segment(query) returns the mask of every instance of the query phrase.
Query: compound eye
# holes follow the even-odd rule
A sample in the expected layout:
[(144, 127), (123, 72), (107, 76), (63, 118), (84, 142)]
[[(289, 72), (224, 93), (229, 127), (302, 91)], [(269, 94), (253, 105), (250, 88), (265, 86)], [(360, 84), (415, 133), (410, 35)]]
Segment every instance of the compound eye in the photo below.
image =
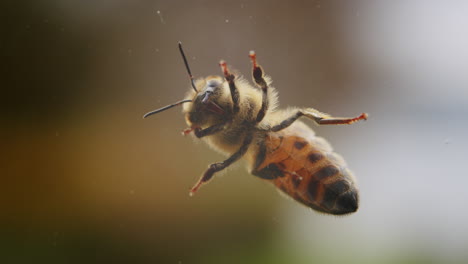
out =
[(212, 79), (207, 81), (207, 86), (213, 88), (219, 87), (222, 84), (218, 81), (220, 80)]
[(214, 86), (209, 86), (205, 89), (205, 93), (206, 93), (210, 94), (213, 93), (216, 87)]

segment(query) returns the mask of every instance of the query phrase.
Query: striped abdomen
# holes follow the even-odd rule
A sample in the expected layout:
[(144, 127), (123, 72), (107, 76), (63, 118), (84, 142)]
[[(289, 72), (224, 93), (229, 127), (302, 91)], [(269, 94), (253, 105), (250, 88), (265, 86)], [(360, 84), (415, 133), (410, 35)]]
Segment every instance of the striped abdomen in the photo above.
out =
[(334, 153), (328, 143), (322, 138), (315, 136), (312, 130), (301, 123), (299, 123), (282, 131), (267, 134), (264, 141), (260, 144), (252, 173), (261, 178), (273, 182), (279, 189), (299, 202), (318, 211), (333, 214), (345, 214), (355, 212), (358, 207), (358, 191), (355, 185), (354, 180), (344, 161), (338, 154)]

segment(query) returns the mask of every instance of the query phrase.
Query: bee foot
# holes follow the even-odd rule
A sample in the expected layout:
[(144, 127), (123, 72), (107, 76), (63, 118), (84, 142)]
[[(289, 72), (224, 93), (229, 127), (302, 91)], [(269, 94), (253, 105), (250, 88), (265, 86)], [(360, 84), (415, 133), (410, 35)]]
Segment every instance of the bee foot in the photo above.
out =
[(186, 136), (192, 132), (193, 132), (194, 129), (192, 128), (188, 128), (186, 129), (185, 129), (181, 132), (183, 136)]
[(202, 183), (200, 180), (194, 187), (192, 187), (189, 193), (189, 196), (192, 196), (190, 197), (194, 196), (194, 195), (200, 187)]

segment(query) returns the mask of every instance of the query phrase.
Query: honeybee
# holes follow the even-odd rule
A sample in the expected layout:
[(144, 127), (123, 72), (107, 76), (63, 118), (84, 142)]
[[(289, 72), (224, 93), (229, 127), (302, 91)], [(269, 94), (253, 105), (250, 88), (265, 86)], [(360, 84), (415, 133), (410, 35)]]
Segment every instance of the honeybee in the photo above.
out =
[(195, 80), (192, 74), (180, 42), (179, 49), (191, 82), (191, 88), (183, 100), (145, 114), (143, 118), (183, 104), (183, 112), (188, 128), (183, 131), (184, 135), (192, 134), (208, 143), (215, 150), (229, 157), (225, 160), (211, 164), (198, 181), (190, 190), (190, 195), (194, 195), (202, 185), (208, 183), (214, 175), (242, 158), (247, 161), (249, 172), (262, 179), (271, 182), (280, 190), (300, 203), (319, 212), (337, 215), (353, 213), (358, 209), (359, 196), (354, 177), (339, 154), (335, 154), (326, 140), (316, 136), (311, 128), (297, 119), (306, 117), (321, 125), (351, 124), (359, 120), (366, 120), (368, 116), (365, 112), (354, 118), (334, 117), (311, 108), (293, 108), (286, 110), (277, 110), (277, 92), (271, 85), (271, 81), (257, 61), (255, 51), (250, 51), (249, 55), (253, 68), (252, 72), (253, 80), (258, 88), (253, 87), (244, 79), (231, 73), (223, 60), (219, 63), (223, 76), (211, 76)]

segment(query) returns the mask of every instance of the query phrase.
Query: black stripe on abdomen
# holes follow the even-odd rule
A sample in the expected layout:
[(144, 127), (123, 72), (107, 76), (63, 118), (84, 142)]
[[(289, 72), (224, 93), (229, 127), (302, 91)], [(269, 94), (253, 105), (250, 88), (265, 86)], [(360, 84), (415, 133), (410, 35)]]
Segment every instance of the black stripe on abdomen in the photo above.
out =
[(328, 165), (322, 168), (318, 171), (313, 174), (313, 177), (319, 180), (323, 180), (324, 179), (335, 175), (339, 173), (341, 171), (336, 166), (332, 165)]

